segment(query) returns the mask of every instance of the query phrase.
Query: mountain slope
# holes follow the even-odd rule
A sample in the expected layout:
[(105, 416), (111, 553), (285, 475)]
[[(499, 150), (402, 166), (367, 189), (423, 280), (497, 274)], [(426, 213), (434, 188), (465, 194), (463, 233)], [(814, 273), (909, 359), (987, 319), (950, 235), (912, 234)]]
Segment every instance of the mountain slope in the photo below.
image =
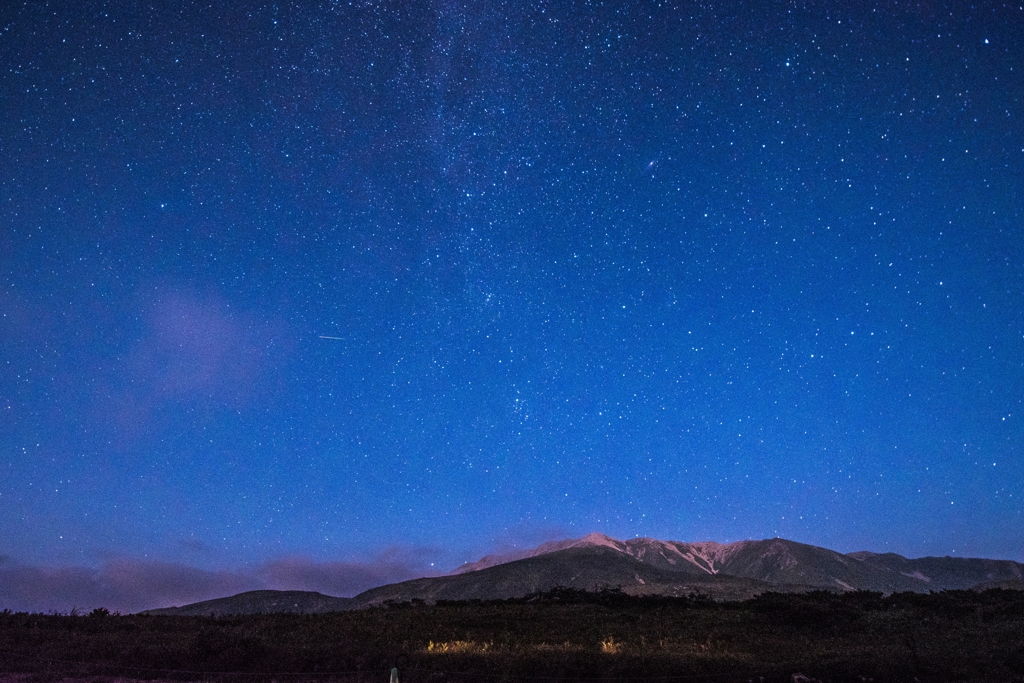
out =
[(878, 568), (846, 555), (827, 549), (780, 539), (772, 539), (748, 543), (740, 550), (728, 558), (722, 565), (720, 571), (729, 575), (756, 579), (770, 583), (800, 583), (831, 590), (872, 590), (886, 592), (927, 590), (919, 580), (889, 572), (880, 572)]
[(406, 601), (416, 598), (428, 601), (444, 600), (499, 599), (524, 596), (561, 587), (589, 590), (616, 587), (633, 594), (650, 594), (685, 595), (696, 592), (724, 599), (743, 599), (771, 589), (792, 590), (796, 588), (775, 586), (742, 577), (716, 576), (701, 572), (668, 570), (640, 560), (612, 547), (597, 545), (566, 548), (477, 570), (442, 577), (419, 579), (372, 589), (352, 598), (357, 606), (380, 604), (388, 600)]
[(545, 543), (535, 548), (497, 555), (488, 555), (476, 562), (464, 564), (451, 573), (458, 574), (471, 572), (506, 563), (572, 548), (589, 547), (606, 547), (635, 558), (644, 563), (670, 571), (697, 574), (716, 574), (718, 566), (723, 560), (742, 548), (747, 542), (724, 544), (713, 542), (687, 543), (641, 538), (620, 541), (599, 533), (593, 533), (581, 538)]
[(534, 548), (515, 551), (510, 553), (486, 555), (477, 562), (467, 563), (453, 570), (450, 574), (461, 574), (488, 568), (497, 565), (577, 547), (605, 546), (624, 552), (626, 547), (625, 543), (598, 533), (592, 533), (582, 538), (548, 542)]
[(1024, 581), (1024, 565), (1011, 561), (974, 558), (932, 557), (909, 559), (893, 553), (879, 554), (862, 551), (848, 555), (869, 567), (877, 574), (897, 575), (915, 583), (909, 590), (928, 591), (951, 590), (972, 588), (981, 584)]

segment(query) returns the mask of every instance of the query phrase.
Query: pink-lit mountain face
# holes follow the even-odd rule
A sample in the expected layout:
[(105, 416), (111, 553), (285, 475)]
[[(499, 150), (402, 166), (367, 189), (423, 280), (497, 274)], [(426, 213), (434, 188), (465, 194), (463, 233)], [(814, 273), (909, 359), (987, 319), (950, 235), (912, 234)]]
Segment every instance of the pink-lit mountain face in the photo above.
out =
[(535, 548), (511, 554), (486, 556), (477, 562), (464, 565), (451, 572), (456, 575), (573, 548), (609, 548), (649, 566), (672, 573), (743, 578), (774, 584), (802, 585), (835, 590), (924, 591), (971, 588), (981, 584), (1024, 581), (1024, 565), (1012, 561), (968, 558), (929, 558), (908, 559), (896, 554), (878, 554), (865, 551), (847, 554), (783, 539), (744, 541), (724, 544), (712, 541), (693, 543), (640, 538), (621, 541), (595, 532), (582, 538), (546, 543)]
[(599, 533), (592, 533), (582, 538), (549, 542), (532, 549), (498, 555), (488, 555), (476, 562), (463, 565), (454, 570), (451, 574), (460, 574), (514, 561), (571, 548), (594, 547), (608, 547), (653, 566), (685, 573), (696, 573), (717, 574), (723, 562), (729, 557), (753, 541), (743, 541), (727, 544), (721, 544), (713, 541), (689, 543), (641, 538), (620, 541)]

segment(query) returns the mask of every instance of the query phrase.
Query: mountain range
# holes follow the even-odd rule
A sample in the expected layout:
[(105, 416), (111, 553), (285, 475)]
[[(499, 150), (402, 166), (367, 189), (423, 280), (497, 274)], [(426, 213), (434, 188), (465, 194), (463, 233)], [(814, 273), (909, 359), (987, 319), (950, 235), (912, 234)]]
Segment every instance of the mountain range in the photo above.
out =
[(994, 587), (1024, 589), (1024, 564), (1006, 560), (941, 557), (910, 559), (891, 553), (879, 554), (865, 551), (843, 554), (827, 549), (778, 538), (730, 543), (703, 542), (691, 543), (640, 538), (620, 541), (601, 534), (591, 534), (582, 538), (553, 542), (511, 554), (485, 556), (477, 562), (465, 564), (446, 576), (416, 579), (371, 589), (351, 598), (340, 598), (307, 591), (254, 591), (179, 607), (150, 610), (147, 614), (186, 615), (345, 611), (393, 602), (516, 598), (561, 587), (588, 590), (618, 588), (632, 595), (686, 595), (697, 593), (719, 599), (745, 599), (764, 592), (842, 591), (917, 592)]

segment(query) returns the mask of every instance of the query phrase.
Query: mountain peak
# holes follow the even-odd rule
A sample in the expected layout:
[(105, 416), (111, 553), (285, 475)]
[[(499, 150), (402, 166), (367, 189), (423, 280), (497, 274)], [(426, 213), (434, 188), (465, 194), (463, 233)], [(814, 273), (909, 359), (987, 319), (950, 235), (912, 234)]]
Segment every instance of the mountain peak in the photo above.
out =
[(601, 545), (618, 548), (621, 544), (621, 542), (606, 535), (599, 532), (593, 532), (577, 540), (582, 545)]
[(477, 571), (502, 564), (528, 558), (577, 547), (585, 547), (602, 546), (611, 548), (620, 552), (624, 552), (625, 545), (620, 541), (598, 532), (593, 532), (581, 538), (547, 542), (531, 549), (516, 550), (505, 553), (486, 555), (476, 562), (468, 563), (461, 565), (450, 573), (454, 575)]

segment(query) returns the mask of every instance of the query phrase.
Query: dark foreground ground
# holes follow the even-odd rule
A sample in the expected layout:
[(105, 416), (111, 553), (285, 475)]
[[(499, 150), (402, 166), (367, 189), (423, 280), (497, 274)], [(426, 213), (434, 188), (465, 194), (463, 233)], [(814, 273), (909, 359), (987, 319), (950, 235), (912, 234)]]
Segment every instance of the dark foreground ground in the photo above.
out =
[(399, 665), (403, 683), (602, 680), (607, 681), (915, 681), (1024, 681), (1024, 591), (990, 590), (883, 596), (877, 593), (764, 595), (746, 602), (717, 603), (697, 598), (634, 598), (614, 593), (584, 594), (561, 591), (518, 601), (391, 606), (354, 612), (311, 615), (257, 615), (215, 618), (111, 615), (101, 611), (81, 616), (1, 613), (0, 618), (0, 683), (59, 683), (67, 679), (114, 683), (130, 680), (304, 683), (308, 681), (388, 682), (391, 666)]

